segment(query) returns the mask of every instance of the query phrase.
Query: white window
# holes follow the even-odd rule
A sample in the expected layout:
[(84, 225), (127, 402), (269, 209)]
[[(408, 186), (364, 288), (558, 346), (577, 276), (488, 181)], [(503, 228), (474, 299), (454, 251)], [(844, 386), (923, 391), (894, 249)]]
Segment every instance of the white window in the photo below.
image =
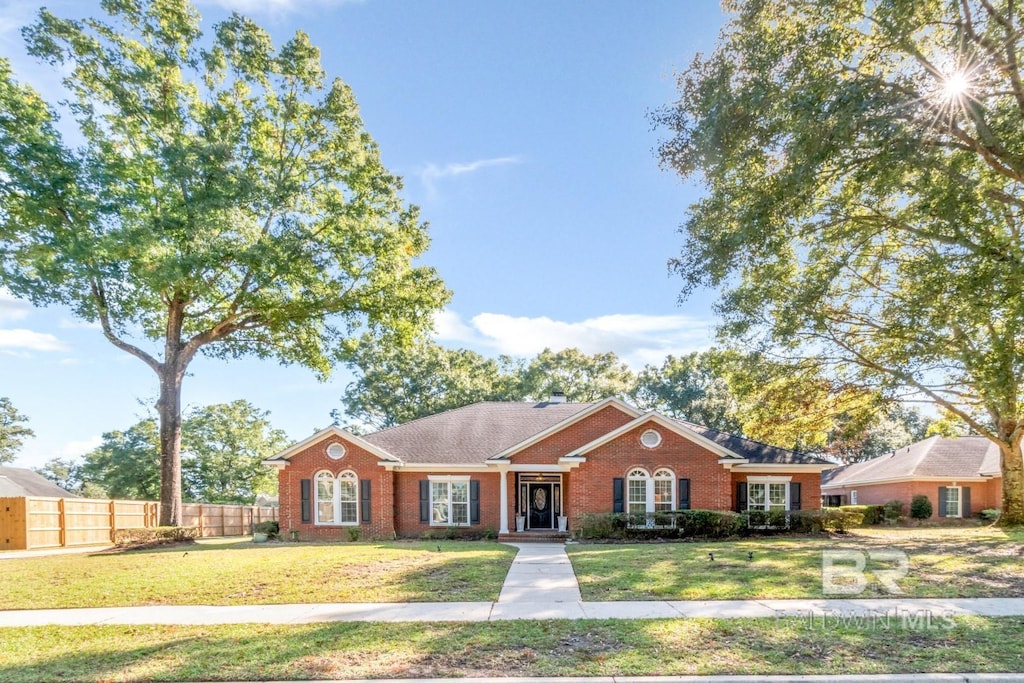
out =
[(857, 490), (851, 490), (850, 493), (850, 504), (853, 505), (857, 505), (858, 501)]
[(676, 509), (675, 496), (675, 475), (671, 470), (665, 469), (659, 469), (654, 473), (653, 489), (654, 511), (670, 511)]
[(675, 475), (671, 470), (662, 468), (657, 470), (652, 478), (647, 471), (641, 468), (637, 468), (630, 471), (627, 477), (627, 512), (632, 515), (650, 515), (650, 513), (674, 510), (676, 506), (675, 495)]
[(647, 513), (649, 503), (653, 501), (653, 496), (648, 496), (648, 487), (651, 480), (649, 475), (646, 470), (638, 468), (629, 472), (627, 479), (628, 500), (627, 513), (642, 515)]
[(358, 525), (358, 479), (356, 473), (349, 471), (342, 472), (336, 477), (329, 472), (323, 471), (316, 474), (316, 523), (323, 525)]
[(462, 526), (469, 525), (469, 478), (431, 478), (430, 485), (431, 525), (440, 526)]
[(961, 517), (961, 487), (957, 486), (951, 486), (946, 489), (947, 493), (946, 498), (946, 508), (945, 512), (947, 517)]
[(661, 444), (662, 438), (660, 433), (656, 430), (652, 429), (648, 429), (641, 434), (640, 440), (642, 445), (647, 448), (655, 448)]
[(789, 507), (788, 493), (789, 481), (774, 481), (766, 479), (759, 481), (748, 481), (748, 510), (761, 510), (769, 512), (776, 511), (787, 511)]

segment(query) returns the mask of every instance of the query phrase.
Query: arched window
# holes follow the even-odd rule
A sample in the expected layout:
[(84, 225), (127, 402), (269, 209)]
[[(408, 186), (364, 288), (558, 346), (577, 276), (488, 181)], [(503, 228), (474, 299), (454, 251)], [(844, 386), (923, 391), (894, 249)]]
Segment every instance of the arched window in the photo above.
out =
[(324, 525), (351, 525), (358, 524), (358, 477), (353, 471), (344, 471), (336, 477), (327, 471), (321, 471), (316, 476), (316, 523)]
[(653, 500), (648, 490), (651, 479), (647, 471), (641, 468), (635, 468), (629, 472), (627, 479), (628, 503), (627, 512), (631, 514), (638, 514), (642, 515), (648, 513), (648, 505)]
[(658, 470), (654, 473), (653, 488), (654, 511), (671, 511), (676, 509), (675, 494), (675, 475), (671, 470), (663, 468)]

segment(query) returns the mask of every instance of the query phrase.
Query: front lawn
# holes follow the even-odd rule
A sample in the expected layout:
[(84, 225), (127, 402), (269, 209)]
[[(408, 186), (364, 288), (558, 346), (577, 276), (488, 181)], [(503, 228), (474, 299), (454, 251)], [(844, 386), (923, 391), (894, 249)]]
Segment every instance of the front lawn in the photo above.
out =
[(261, 544), (222, 539), (210, 539), (194, 544), (159, 549), (0, 560), (0, 609), (24, 609), (158, 605), (221, 605), (356, 602), (496, 601), (516, 549), (492, 542), (464, 542), (454, 541), (316, 544), (273, 543)]
[(937, 616), (931, 623), (813, 623), (802, 619), (603, 621), (527, 621), (476, 623), (344, 623), (289, 626), (248, 625), (226, 626), (65, 626), (0, 629), (0, 680), (11, 683), (57, 680), (93, 681), (284, 680), (347, 678), (393, 678), (515, 676), (609, 676), (751, 674), (855, 674), (957, 672), (1012, 672), (1024, 670), (1024, 619), (1018, 617), (945, 619)]
[(868, 587), (861, 595), (824, 595), (822, 589), (822, 552), (828, 550), (878, 551), (901, 550), (909, 556), (909, 573), (897, 582), (906, 597), (1024, 597), (1024, 530), (1007, 531), (991, 527), (914, 529), (892, 528), (859, 529), (845, 536), (800, 538), (786, 537), (715, 542), (624, 544), (574, 544), (567, 547), (585, 601), (767, 599), (838, 597), (893, 597), (872, 576), (871, 569), (893, 569), (893, 562), (866, 560)]

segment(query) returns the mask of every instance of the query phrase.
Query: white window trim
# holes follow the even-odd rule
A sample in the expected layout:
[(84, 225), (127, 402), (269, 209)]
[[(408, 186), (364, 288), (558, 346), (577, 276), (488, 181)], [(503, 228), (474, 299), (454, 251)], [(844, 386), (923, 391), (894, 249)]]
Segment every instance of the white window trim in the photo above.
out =
[[(790, 488), (789, 484), (793, 477), (777, 476), (762, 476), (758, 477), (747, 477), (747, 484), (748, 489), (747, 496), (747, 510), (756, 510), (770, 512), (770, 495), (769, 484), (785, 484), (784, 488), (785, 496), (785, 512), (791, 512)], [(753, 484), (765, 486), (765, 497), (763, 505), (756, 507), (752, 507), (752, 498), (750, 495), (750, 486)]]
[[(350, 470), (345, 470), (335, 475), (328, 470), (320, 470), (313, 476), (314, 496), (314, 526), (358, 526), (360, 522), (359, 479), (357, 474)], [(347, 474), (352, 475), (355, 479), (356, 507), (356, 516), (355, 521), (341, 522), (341, 477)], [(320, 521), (319, 507), (320, 503), (319, 479), (322, 474), (328, 474), (333, 481), (332, 492), (332, 503), (334, 514), (333, 520), (328, 522)]]
[[(430, 526), (439, 527), (466, 526), (471, 526), (471, 510), (472, 502), (470, 499), (471, 492), (469, 483), (472, 477), (463, 475), (428, 475), (428, 481), (432, 482), (429, 488), (430, 522)], [(465, 483), (467, 488), (466, 513), (466, 523), (455, 523), (451, 521), (453, 505), (452, 498), (452, 483)], [(433, 483), (447, 483), (447, 501), (449, 522), (437, 522), (433, 521), (434, 495)]]
[(858, 493), (856, 489), (850, 489), (850, 505), (858, 505)]
[[(946, 515), (947, 518), (963, 518), (963, 505), (962, 486), (947, 486)], [(957, 514), (949, 514), (949, 491), (956, 489), (957, 493)]]

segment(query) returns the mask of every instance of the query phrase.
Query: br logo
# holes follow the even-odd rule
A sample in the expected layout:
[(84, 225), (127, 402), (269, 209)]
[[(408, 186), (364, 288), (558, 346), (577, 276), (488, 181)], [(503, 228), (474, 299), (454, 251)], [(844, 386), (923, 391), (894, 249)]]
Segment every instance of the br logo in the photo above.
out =
[[(870, 584), (869, 575), (879, 584), (884, 592), (891, 594), (903, 594), (904, 592), (897, 582), (909, 573), (909, 558), (905, 552), (894, 550), (859, 551), (855, 550), (827, 550), (822, 552), (822, 592), (826, 595), (855, 595), (863, 593)], [(869, 560), (871, 565), (868, 570)]]

